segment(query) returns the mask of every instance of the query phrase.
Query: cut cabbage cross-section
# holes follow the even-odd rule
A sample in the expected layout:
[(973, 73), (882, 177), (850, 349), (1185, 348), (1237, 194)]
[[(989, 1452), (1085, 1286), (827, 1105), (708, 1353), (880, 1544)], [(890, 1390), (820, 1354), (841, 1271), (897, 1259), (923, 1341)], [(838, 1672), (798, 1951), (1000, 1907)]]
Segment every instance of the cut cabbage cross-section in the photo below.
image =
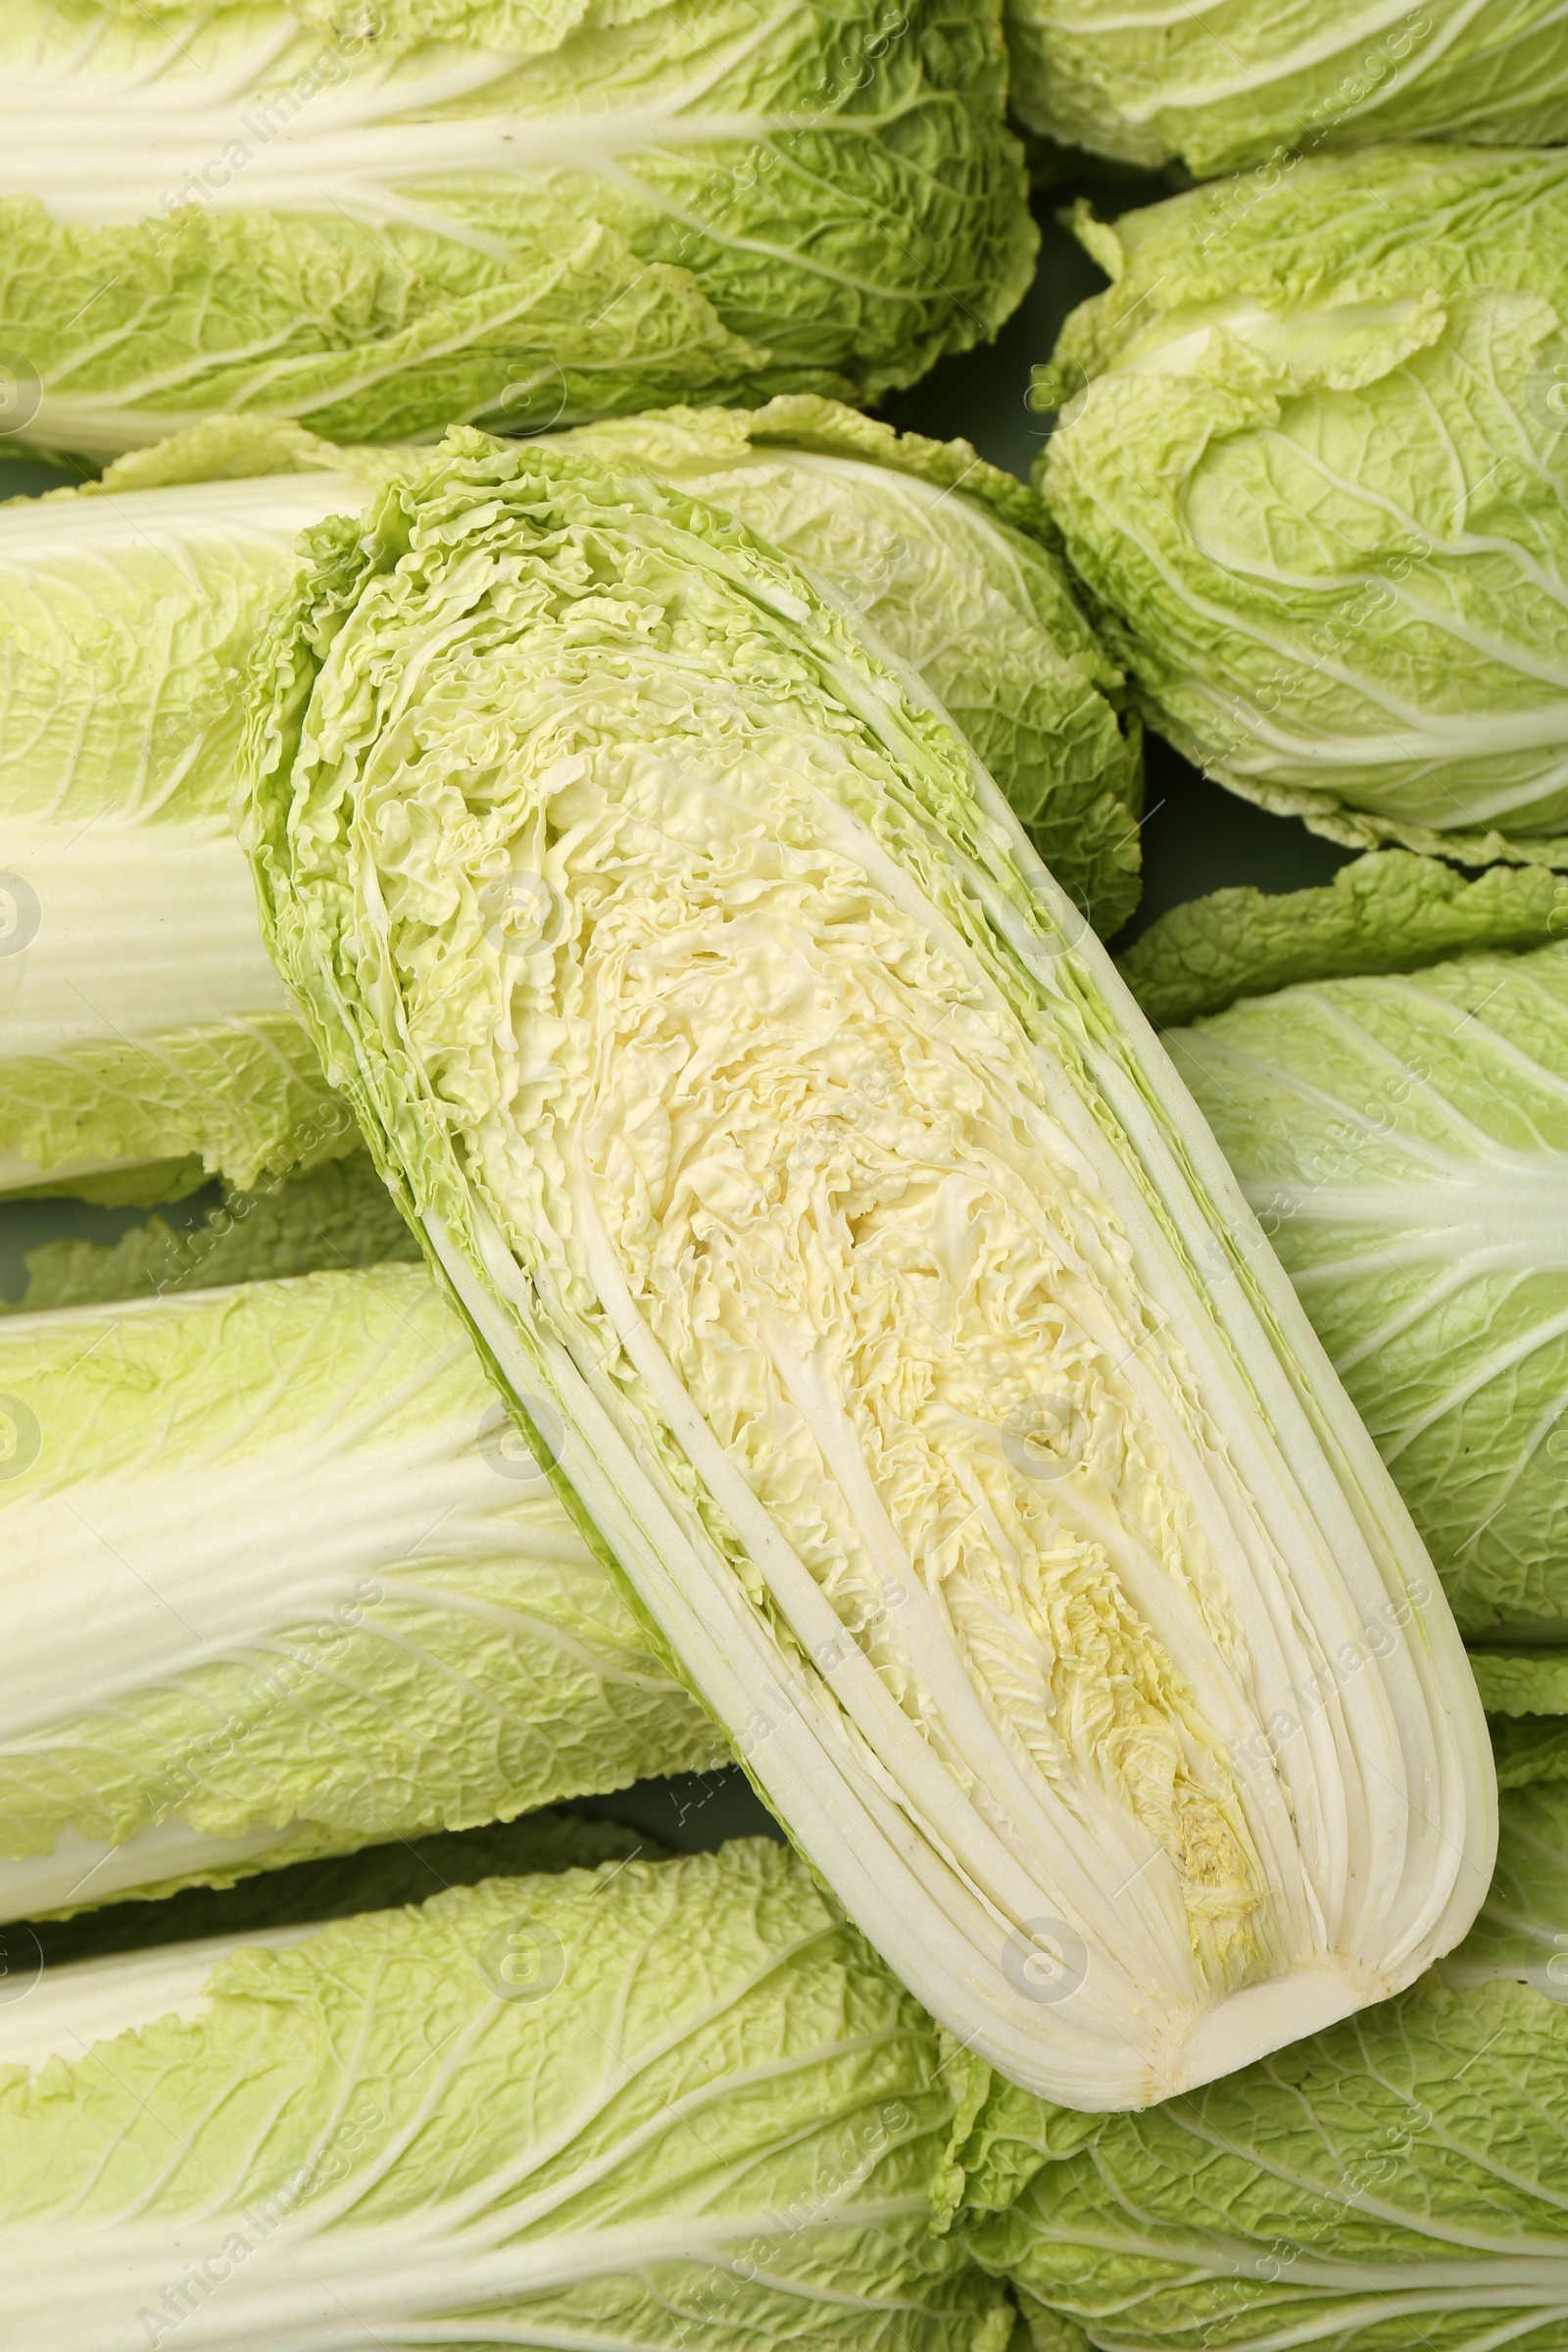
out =
[(721, 513), (644, 474), (537, 445), (510, 453), (461, 431), (423, 476), (387, 489), (363, 529), (329, 524), (257, 668), (246, 822), (274, 954), (523, 1421), (560, 1413), (560, 1467), (769, 1802), (870, 1937), (939, 2018), (1011, 2080), (1081, 2107), (1143, 2105), (1401, 1986), (1463, 1933), (1484, 1893), (1494, 1833), (1485, 1726), (1450, 1618), (1407, 1517), (1202, 1125), (1103, 956), (931, 698), (828, 592)]

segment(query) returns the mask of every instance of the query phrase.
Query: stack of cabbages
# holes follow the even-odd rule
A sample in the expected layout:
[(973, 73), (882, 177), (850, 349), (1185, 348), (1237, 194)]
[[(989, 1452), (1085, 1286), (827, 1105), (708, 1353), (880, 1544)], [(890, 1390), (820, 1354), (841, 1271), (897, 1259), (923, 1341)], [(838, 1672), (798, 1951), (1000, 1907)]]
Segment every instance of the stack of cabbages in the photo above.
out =
[[(11, 0), (0, 25), (0, 391), (14, 447), (55, 457), (75, 484), (0, 510), (0, 1189), (163, 1212), (35, 1250), (0, 1332), (0, 2282), (25, 2352), (1561, 2352), (1568, 2326), (1568, 26), (1556, 0), (1432, 0), (1424, 9), (1016, 3), (867, 0)], [(1016, 122), (1048, 186), (1128, 165), (1221, 176), (1078, 230), (1113, 282), (1071, 317), (1032, 397), (1057, 416), (1034, 484), (866, 413), (1016, 309), (1036, 252)], [(1136, 933), (1146, 725), (1229, 788), (1363, 853), (1320, 889), (1198, 900)], [(778, 1833), (676, 1854), (620, 1822), (615, 1791), (742, 1767)]]

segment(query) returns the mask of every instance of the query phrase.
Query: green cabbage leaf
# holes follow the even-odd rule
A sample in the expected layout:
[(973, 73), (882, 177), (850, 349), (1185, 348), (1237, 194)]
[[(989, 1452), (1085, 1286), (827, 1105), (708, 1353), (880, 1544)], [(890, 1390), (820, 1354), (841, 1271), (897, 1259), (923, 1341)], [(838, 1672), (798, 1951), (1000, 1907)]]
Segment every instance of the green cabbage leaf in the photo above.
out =
[(1252, 165), (1287, 168), (1299, 155), (1392, 139), (1427, 138), (1529, 145), (1568, 139), (1568, 56), (1557, 0), (1422, 0), (1419, 6), (1389, 6), (1382, 0), (1214, 0), (1174, 11), (1162, 0), (1135, 0), (1113, 12), (1087, 0), (1006, 0), (1013, 106), (1029, 128), (1061, 142), (1152, 168), (1179, 158), (1200, 178)]
[(646, 472), (540, 442), (506, 451), (461, 430), (424, 476), (390, 488), (364, 526), (329, 525), (256, 671), (246, 826), (274, 952), (377, 1155), (528, 1429), (550, 1434), (559, 1471), (767, 1802), (873, 1942), (937, 2017), (1005, 2077), (1086, 2107), (1146, 2103), (1384, 1994), (1463, 1935), (1491, 1876), (1491, 1761), (1472, 1678), (1409, 1520), (1195, 1110), (1092, 935), (920, 681), (825, 587), (724, 514)]
[(1040, 481), (1111, 651), (1135, 677), (1150, 721), (1224, 786), (1355, 848), (1395, 843), (1474, 862), (1568, 863), (1568, 154), (1409, 146), (1299, 162), (1269, 176), (1206, 187), (1080, 232), (1115, 282), (1071, 315), (1035, 397), (1062, 413), (1041, 460)]
[(24, 1252), (25, 1289), (17, 1300), (0, 1299), (0, 1314), (34, 1313), (312, 1273), (372, 1267), (391, 1260), (417, 1261), (419, 1249), (363, 1150), (254, 1193), (229, 1192), (198, 1217), (176, 1222), (157, 1213), (132, 1226), (112, 1246), (77, 1238), (48, 1242)]
[(1463, 1632), (1492, 1639), (1568, 1638), (1568, 889), (1547, 874), (1499, 868), (1469, 884), (1448, 868), (1396, 852), (1345, 868), (1330, 889), (1271, 899), (1225, 892), (1161, 918), (1127, 955), (1122, 970), (1151, 1011), (1185, 1012), (1216, 999), (1230, 1007), (1164, 1030), (1164, 1043), (1259, 1216), (1425, 1539)]
[[(0, 509), (0, 1189), (71, 1188), (105, 1199), (172, 1200), (216, 1171), (249, 1194), (282, 1171), (326, 1163), (356, 1140), (260, 944), (251, 882), (226, 821), (239, 723), (235, 680), (266, 613), (295, 573), (297, 531), (334, 513), (354, 513), (412, 454), (332, 447), (290, 425), (252, 419), (215, 421), (118, 462), (102, 483)], [(1119, 680), (1074, 605), (1038, 500), (960, 444), (899, 435), (833, 403), (797, 397), (756, 411), (677, 412), (600, 428), (600, 434), (739, 513), (848, 596), (900, 658), (913, 662), (970, 735), (1068, 890), (1107, 934), (1130, 913), (1139, 890), (1140, 746), (1118, 723)]]
[[(0, 1917), (14, 1919), (207, 1882), (441, 1828), (462, 1829), (643, 1778), (727, 1763), (726, 1745), (672, 1676), (589, 1539), (570, 1519), (483, 1376), (464, 1330), (419, 1265), (389, 1264), (9, 1317), (0, 1334)], [(202, 1278), (198, 1231), (177, 1279)]]
[(928, 2229), (929, 2202), (956, 2108), (935, 2030), (783, 1848), (763, 1839), (659, 1865), (641, 1861), (457, 1886), (417, 1907), (56, 1968), (0, 2014), (0, 2236), (12, 2326), (31, 2352), (141, 2352), (160, 2345), (245, 2352), (500, 2345), (702, 2352), (1004, 2352), (1015, 2316), (1004, 2292)]
[(996, 331), (1026, 291), (1037, 244), (1020, 148), (1004, 126), (1006, 65), (996, 0), (549, 0), (535, 9), (410, 0), (394, 8), (288, 6), (266, 0), (149, 9), (136, 0), (9, 0), (0, 22), (0, 338), (20, 386), (11, 428), (42, 447), (99, 459), (155, 441), (199, 417), (243, 411), (300, 420), (340, 441), (434, 438), (453, 419), (531, 429), (690, 398), (747, 401), (798, 390), (871, 400)]

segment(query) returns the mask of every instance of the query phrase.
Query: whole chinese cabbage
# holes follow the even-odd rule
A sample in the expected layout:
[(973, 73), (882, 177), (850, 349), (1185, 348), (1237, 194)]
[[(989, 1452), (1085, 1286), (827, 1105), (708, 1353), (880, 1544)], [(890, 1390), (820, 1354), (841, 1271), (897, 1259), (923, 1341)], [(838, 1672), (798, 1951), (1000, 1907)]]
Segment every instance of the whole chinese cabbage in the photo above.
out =
[(464, 1828), (641, 1778), (728, 1762), (726, 1745), (679, 1685), (497, 1401), (462, 1328), (419, 1266), (386, 1265), (12, 1317), (0, 1325), (0, 1920), (101, 1903), (443, 1828)]
[(1360, 2352), (1427, 2345), (1452, 2352), (1550, 2352), (1562, 2340), (1568, 2295), (1568, 1788), (1560, 1780), (1504, 1792), (1497, 1871), (1479, 1922), (1459, 1950), (1400, 1997), (1149, 2115), (1093, 2122), (1065, 2113), (1009, 2116), (1013, 2169), (1039, 2167), (1014, 2207), (982, 2222), (970, 2241), (986, 2266), (1012, 2278), (1039, 2352), (1280, 2352), (1285, 2345)]
[[(354, 1140), (258, 940), (249, 879), (226, 823), (239, 717), (234, 680), (266, 612), (293, 576), (299, 529), (334, 513), (359, 513), (376, 481), (412, 463), (409, 451), (338, 450), (295, 427), (245, 418), (202, 426), (118, 463), (103, 483), (0, 510), (0, 1189), (52, 1184), (167, 1200), (215, 1169), (247, 1190), (269, 1171), (320, 1163)], [(947, 704), (1016, 805), (1064, 885), (1108, 933), (1129, 913), (1138, 891), (1139, 751), (1116, 720), (1119, 680), (1075, 607), (1036, 498), (968, 448), (895, 433), (830, 402), (799, 397), (754, 412), (681, 410), (598, 427), (598, 433), (729, 507), (831, 582)]]
[(872, 1941), (938, 2017), (1005, 2076), (1086, 2107), (1145, 2104), (1404, 1984), (1468, 1926), (1492, 1866), (1491, 1763), (1471, 1676), (1410, 1523), (1199, 1117), (1098, 946), (929, 694), (844, 603), (728, 515), (643, 470), (539, 443), (505, 452), (461, 431), (424, 476), (388, 490), (364, 526), (329, 525), (258, 670), (246, 823), (273, 948), (386, 1169), (528, 1428), (560, 1415), (559, 1470), (771, 1806)]
[(1164, 0), (1138, 0), (1110, 11), (1099, 0), (1008, 0), (1006, 19), (1014, 105), (1023, 122), (1054, 139), (1150, 167), (1180, 157), (1200, 177), (1256, 164), (1275, 168), (1295, 155), (1398, 137), (1527, 143), (1568, 139), (1568, 51), (1558, 0), (1422, 0), (1415, 7), (1369, 0), (1208, 0), (1173, 11)]
[(0, 341), (16, 390), (10, 425), (41, 446), (100, 458), (155, 441), (201, 416), (244, 411), (299, 419), (341, 441), (433, 437), (453, 418), (540, 427), (691, 397), (752, 401), (794, 389), (870, 399), (996, 331), (1026, 290), (1036, 244), (1020, 149), (1004, 127), (1005, 70), (998, 0), (10, 0), (0, 18)]
[(1081, 233), (1116, 282), (1069, 318), (1040, 397), (1066, 405), (1042, 461), (1041, 487), (1154, 724), (1224, 785), (1335, 839), (1368, 848), (1386, 840), (1467, 859), (1568, 863), (1568, 154), (1405, 146), (1314, 162), (1189, 194)]
[(783, 1848), (762, 1839), (658, 1865), (639, 1861), (458, 1886), (415, 1907), (47, 1970), (26, 1997), (0, 2009), (0, 2251), (15, 2340), (32, 2352), (349, 2352), (350, 2346), (595, 2346), (621, 2352), (1004, 2352), (1015, 2316), (1003, 2291), (928, 2227), (930, 2199), (955, 2119), (955, 2095), (932, 2025)]
[(1152, 1016), (1167, 1021), (1163, 1041), (1257, 1212), (1428, 1544), (1462, 1630), (1471, 1636), (1568, 1639), (1568, 884), (1546, 873), (1497, 868), (1471, 884), (1439, 862), (1387, 852), (1343, 869), (1332, 888), (1267, 899), (1252, 891), (1222, 893), (1165, 915), (1130, 951), (1121, 968)]

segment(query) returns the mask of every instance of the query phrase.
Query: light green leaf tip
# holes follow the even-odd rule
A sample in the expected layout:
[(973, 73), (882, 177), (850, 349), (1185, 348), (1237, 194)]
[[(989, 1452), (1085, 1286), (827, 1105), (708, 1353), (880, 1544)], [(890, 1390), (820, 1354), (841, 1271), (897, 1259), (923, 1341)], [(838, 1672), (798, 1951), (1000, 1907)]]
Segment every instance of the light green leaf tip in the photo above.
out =
[(1152, 0), (1112, 12), (1085, 8), (1076, 0), (1007, 0), (1013, 105), (1021, 120), (1039, 134), (1148, 169), (1181, 158), (1200, 178), (1254, 166), (1265, 188), (1304, 155), (1391, 139), (1433, 138), (1517, 145), (1547, 143), (1568, 137), (1568, 63), (1554, 0), (1422, 0), (1421, 6), (1391, 8), (1359, 0), (1209, 0), (1202, 8), (1173, 12)]
[(1341, 976), (1413, 971), (1468, 951), (1528, 949), (1568, 937), (1568, 881), (1540, 870), (1494, 867), (1473, 879), (1438, 859), (1392, 851), (1365, 855), (1340, 869), (1328, 887), (1274, 896), (1245, 886), (1188, 902), (1154, 920), (1118, 959), (1118, 968), (1152, 1022), (1173, 1028), (1225, 1009), (1238, 999)]

